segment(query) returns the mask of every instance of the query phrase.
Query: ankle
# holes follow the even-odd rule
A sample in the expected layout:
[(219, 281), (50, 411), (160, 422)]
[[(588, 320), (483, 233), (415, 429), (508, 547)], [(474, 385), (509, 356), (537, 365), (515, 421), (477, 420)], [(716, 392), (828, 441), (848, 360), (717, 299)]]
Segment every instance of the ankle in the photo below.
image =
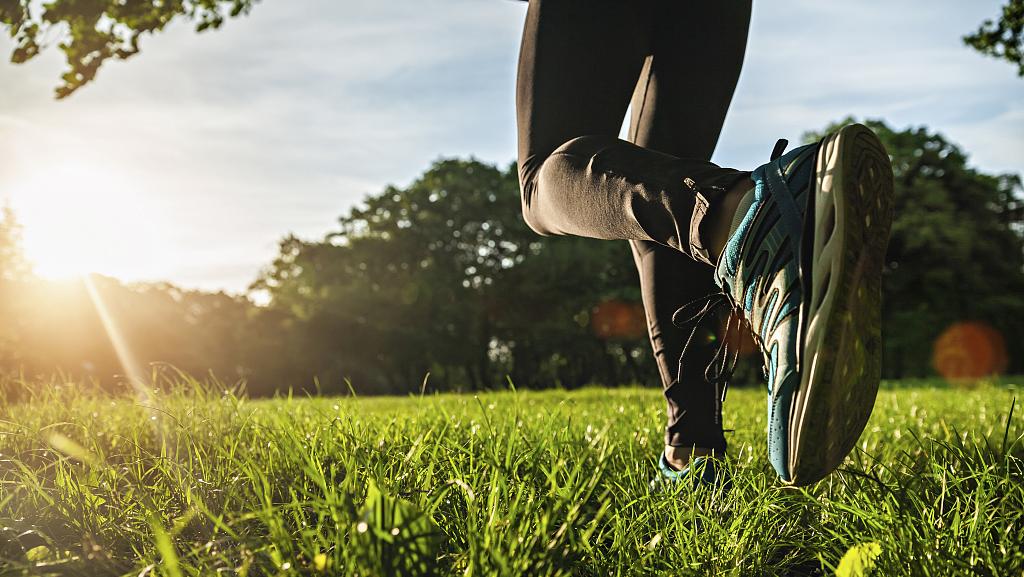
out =
[(755, 184), (750, 178), (744, 178), (734, 185), (713, 204), (712, 204), (706, 217), (707, 223), (707, 231), (706, 238), (704, 243), (713, 262), (717, 262), (726, 244), (735, 214), (741, 201), (748, 191), (754, 188)]
[(713, 449), (697, 447), (677, 447), (666, 445), (664, 452), (665, 459), (674, 469), (681, 470), (687, 467), (692, 460), (698, 457), (720, 457), (724, 456), (721, 452), (717, 452)]

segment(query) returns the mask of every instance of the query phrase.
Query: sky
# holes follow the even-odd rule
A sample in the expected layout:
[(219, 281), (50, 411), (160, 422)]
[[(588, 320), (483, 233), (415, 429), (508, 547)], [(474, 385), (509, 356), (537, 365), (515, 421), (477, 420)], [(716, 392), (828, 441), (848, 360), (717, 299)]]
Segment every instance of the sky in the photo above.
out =
[[(404, 187), (438, 158), (460, 156), (506, 165), (515, 157), (514, 70), (526, 4), (509, 0), (262, 0), (247, 17), (227, 22), (221, 30), (196, 35), (186, 22), (173, 24), (163, 33), (143, 39), (141, 54), (127, 61), (106, 63), (94, 82), (62, 102), (52, 98), (64, 63), (55, 49), (24, 65), (0, 63), (0, 202), (10, 203), (24, 225), (26, 250), (44, 277), (94, 271), (130, 281), (167, 280), (186, 288), (243, 292), (277, 253), (277, 241), (289, 234), (314, 240), (333, 230), (338, 217), (390, 183)], [(1010, 65), (969, 51), (959, 38), (999, 12), (1000, 0), (860, 0), (855, 4), (814, 0), (756, 1), (745, 65), (714, 161), (746, 170), (765, 162), (777, 137), (798, 141), (802, 133), (848, 116), (883, 119), (896, 128), (925, 125), (964, 147), (974, 167), (989, 172), (1024, 172), (1024, 82)], [(4, 37), (0, 50), (9, 55), (13, 43)]]

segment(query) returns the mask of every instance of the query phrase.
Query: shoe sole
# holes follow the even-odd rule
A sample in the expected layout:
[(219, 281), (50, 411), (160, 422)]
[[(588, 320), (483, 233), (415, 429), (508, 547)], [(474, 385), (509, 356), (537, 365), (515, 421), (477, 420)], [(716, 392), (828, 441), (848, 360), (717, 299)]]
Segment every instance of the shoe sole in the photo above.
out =
[(856, 443), (872, 412), (881, 376), (881, 279), (893, 212), (893, 177), (889, 157), (875, 134), (864, 125), (850, 124), (824, 139), (818, 149), (815, 168), (814, 223), (810, 300), (806, 311), (802, 358), (802, 379), (794, 397), (789, 422), (789, 484), (808, 485), (821, 480), (839, 466)]

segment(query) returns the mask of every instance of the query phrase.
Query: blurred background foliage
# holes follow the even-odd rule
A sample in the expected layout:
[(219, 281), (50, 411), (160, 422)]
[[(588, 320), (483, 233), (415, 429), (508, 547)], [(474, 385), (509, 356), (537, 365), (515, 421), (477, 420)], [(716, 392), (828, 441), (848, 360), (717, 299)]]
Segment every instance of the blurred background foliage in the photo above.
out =
[[(340, 218), (337, 229), (319, 240), (282, 239), (278, 257), (261, 272), (247, 297), (185, 290), (166, 284), (128, 285), (97, 275), (87, 281), (49, 281), (35, 277), (22, 254), (16, 215), (6, 209), (0, 227), (0, 371), (33, 375), (59, 372), (109, 381), (123, 374), (126, 353), (139, 366), (166, 364), (196, 375), (212, 373), (225, 381), (246, 380), (250, 394), (267, 394), (282, 390), (371, 393), (407, 393), (428, 390), (472, 390), (507, 386), (508, 377), (519, 387), (579, 386), (587, 383), (659, 385), (646, 334), (634, 265), (627, 243), (534, 235), (521, 220), (516, 166), (496, 167), (470, 159), (442, 159), (406, 188), (389, 187)], [(896, 214), (884, 278), (884, 374), (891, 379), (934, 375), (937, 366), (968, 367), (968, 372), (1024, 372), (1024, 206), (1019, 175), (986, 175), (967, 166), (967, 153), (925, 127), (895, 131), (879, 121), (869, 121), (892, 155), (896, 180)], [(744, 380), (757, 383), (759, 359), (748, 359)], [(965, 323), (982, 329), (949, 333)]]

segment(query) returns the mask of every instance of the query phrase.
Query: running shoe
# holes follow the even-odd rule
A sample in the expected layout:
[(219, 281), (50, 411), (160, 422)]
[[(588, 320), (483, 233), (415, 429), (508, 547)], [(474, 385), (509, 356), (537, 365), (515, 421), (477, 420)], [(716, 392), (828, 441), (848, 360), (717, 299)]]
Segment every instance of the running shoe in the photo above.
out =
[(805, 486), (824, 478), (840, 465), (857, 441), (871, 414), (880, 379), (881, 342), (880, 333), (881, 274), (892, 220), (893, 178), (889, 157), (874, 132), (861, 124), (850, 124), (814, 143), (783, 154), (785, 141), (778, 142), (770, 162), (757, 168), (751, 175), (756, 187), (744, 200), (716, 268), (715, 279), (725, 296), (723, 300), (748, 324), (763, 353), (768, 389), (768, 445), (771, 464), (784, 482)]
[(731, 484), (731, 479), (721, 460), (711, 457), (700, 456), (692, 459), (688, 466), (680, 470), (673, 467), (662, 453), (658, 466), (658, 474), (650, 483), (651, 491), (674, 490), (687, 484), (695, 488), (705, 487), (712, 488), (721, 486), (727, 489)]

